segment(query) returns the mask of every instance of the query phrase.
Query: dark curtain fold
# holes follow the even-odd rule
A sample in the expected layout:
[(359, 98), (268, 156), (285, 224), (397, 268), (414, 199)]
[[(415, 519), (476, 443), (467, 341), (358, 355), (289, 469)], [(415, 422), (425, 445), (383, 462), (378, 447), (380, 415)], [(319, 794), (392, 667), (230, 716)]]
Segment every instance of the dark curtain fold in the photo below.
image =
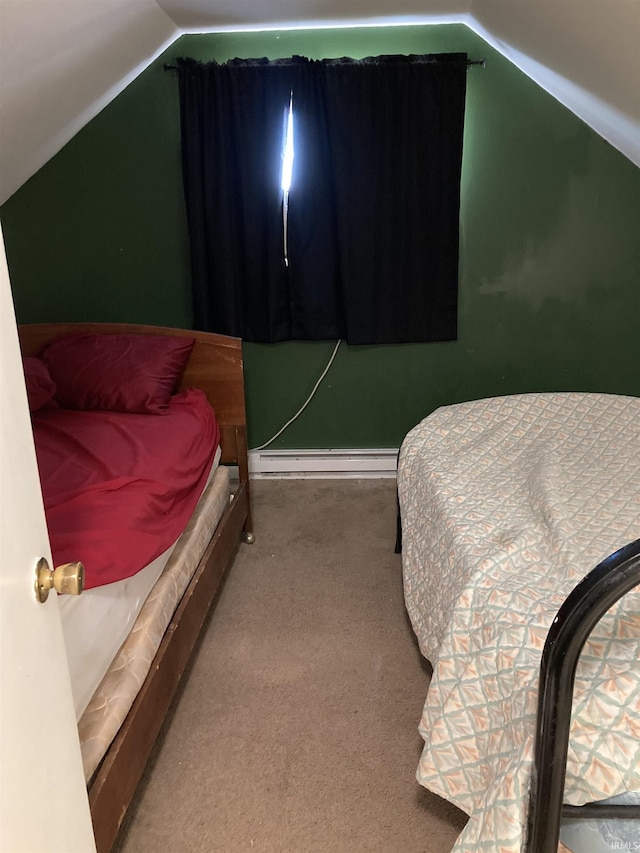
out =
[(457, 312), (460, 180), (466, 76), (466, 54), (435, 58), (387, 57), (365, 62), (323, 62), (326, 124), (332, 171), (340, 275), (349, 342), (356, 344), (455, 340), (457, 333)]
[[(364, 60), (255, 60), (203, 65), (184, 59), (179, 64), (185, 193), (191, 241), (195, 326), (258, 341), (344, 339), (355, 345), (456, 339), (460, 178), (466, 78), (466, 54), (450, 54), (425, 57), (381, 57)], [(284, 114), (293, 92), (295, 156), (288, 215), (288, 267), (284, 261), (281, 177)]]
[(295, 128), (295, 157), (289, 200), (288, 232), (289, 236), (289, 290), (292, 313), (294, 338), (302, 340), (320, 340), (348, 338), (343, 296), (344, 292), (339, 261), (334, 173), (328, 141), (330, 132), (327, 125), (325, 80), (321, 63), (307, 62), (297, 67), (294, 85), (293, 107)]
[(243, 337), (247, 340), (269, 342), (291, 338), (291, 325), (286, 268), (284, 264), (281, 177), (283, 121), (291, 96), (293, 67), (258, 61), (202, 64), (187, 60), (179, 60), (183, 176), (191, 250), (194, 320), (195, 328)]

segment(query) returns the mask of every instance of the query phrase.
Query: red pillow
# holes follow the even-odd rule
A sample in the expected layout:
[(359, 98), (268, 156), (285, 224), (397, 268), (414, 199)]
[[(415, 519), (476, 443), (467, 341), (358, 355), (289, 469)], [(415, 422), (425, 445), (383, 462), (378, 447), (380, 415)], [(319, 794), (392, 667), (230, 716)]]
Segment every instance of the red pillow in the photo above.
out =
[(137, 413), (167, 414), (170, 397), (179, 385), (194, 343), (191, 338), (127, 334), (102, 335), (89, 334), (63, 337), (47, 345), (41, 356), (48, 366), (57, 388), (57, 399), (63, 408), (86, 410), (106, 410)]
[(51, 377), (47, 366), (41, 359), (34, 357), (23, 357), (23, 369), (25, 378), (28, 401), (30, 411), (34, 412), (53, 401), (56, 394), (56, 385)]

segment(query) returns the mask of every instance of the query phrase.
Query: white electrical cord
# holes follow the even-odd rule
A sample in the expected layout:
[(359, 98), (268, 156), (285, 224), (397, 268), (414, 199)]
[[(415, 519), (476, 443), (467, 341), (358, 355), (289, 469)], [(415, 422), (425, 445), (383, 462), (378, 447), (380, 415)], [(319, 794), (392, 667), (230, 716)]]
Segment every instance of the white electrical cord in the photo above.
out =
[(305, 402), (292, 418), (288, 421), (266, 442), (258, 447), (250, 448), (253, 451), (258, 451), (264, 449), (275, 441), (285, 430), (289, 426), (301, 415), (311, 401), (319, 386), (329, 370), (336, 356), (342, 339), (339, 339), (336, 344), (331, 356), (321, 375), (317, 381), (311, 393)]

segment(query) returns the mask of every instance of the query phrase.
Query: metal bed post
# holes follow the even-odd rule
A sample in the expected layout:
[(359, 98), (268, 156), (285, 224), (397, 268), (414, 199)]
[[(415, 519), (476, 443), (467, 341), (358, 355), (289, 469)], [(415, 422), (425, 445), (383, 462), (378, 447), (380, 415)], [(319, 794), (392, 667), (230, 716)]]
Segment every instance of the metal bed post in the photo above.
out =
[(625, 546), (601, 562), (574, 588), (561, 607), (550, 628), (542, 656), (533, 767), (529, 803), (526, 853), (557, 853), (561, 818), (640, 818), (640, 806), (589, 804), (575, 807), (563, 804), (564, 789), (575, 673), (581, 651), (591, 631), (602, 617), (615, 603), (640, 582), (640, 539)]

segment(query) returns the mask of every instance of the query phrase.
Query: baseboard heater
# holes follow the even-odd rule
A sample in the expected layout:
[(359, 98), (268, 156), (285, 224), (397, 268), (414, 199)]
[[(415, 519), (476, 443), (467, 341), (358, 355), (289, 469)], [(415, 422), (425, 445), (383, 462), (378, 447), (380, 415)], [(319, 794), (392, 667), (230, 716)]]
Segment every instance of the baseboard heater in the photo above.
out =
[(282, 478), (394, 478), (396, 474), (398, 449), (393, 447), (383, 449), (363, 449), (297, 450), (249, 451), (249, 469), (250, 477), (255, 479)]

